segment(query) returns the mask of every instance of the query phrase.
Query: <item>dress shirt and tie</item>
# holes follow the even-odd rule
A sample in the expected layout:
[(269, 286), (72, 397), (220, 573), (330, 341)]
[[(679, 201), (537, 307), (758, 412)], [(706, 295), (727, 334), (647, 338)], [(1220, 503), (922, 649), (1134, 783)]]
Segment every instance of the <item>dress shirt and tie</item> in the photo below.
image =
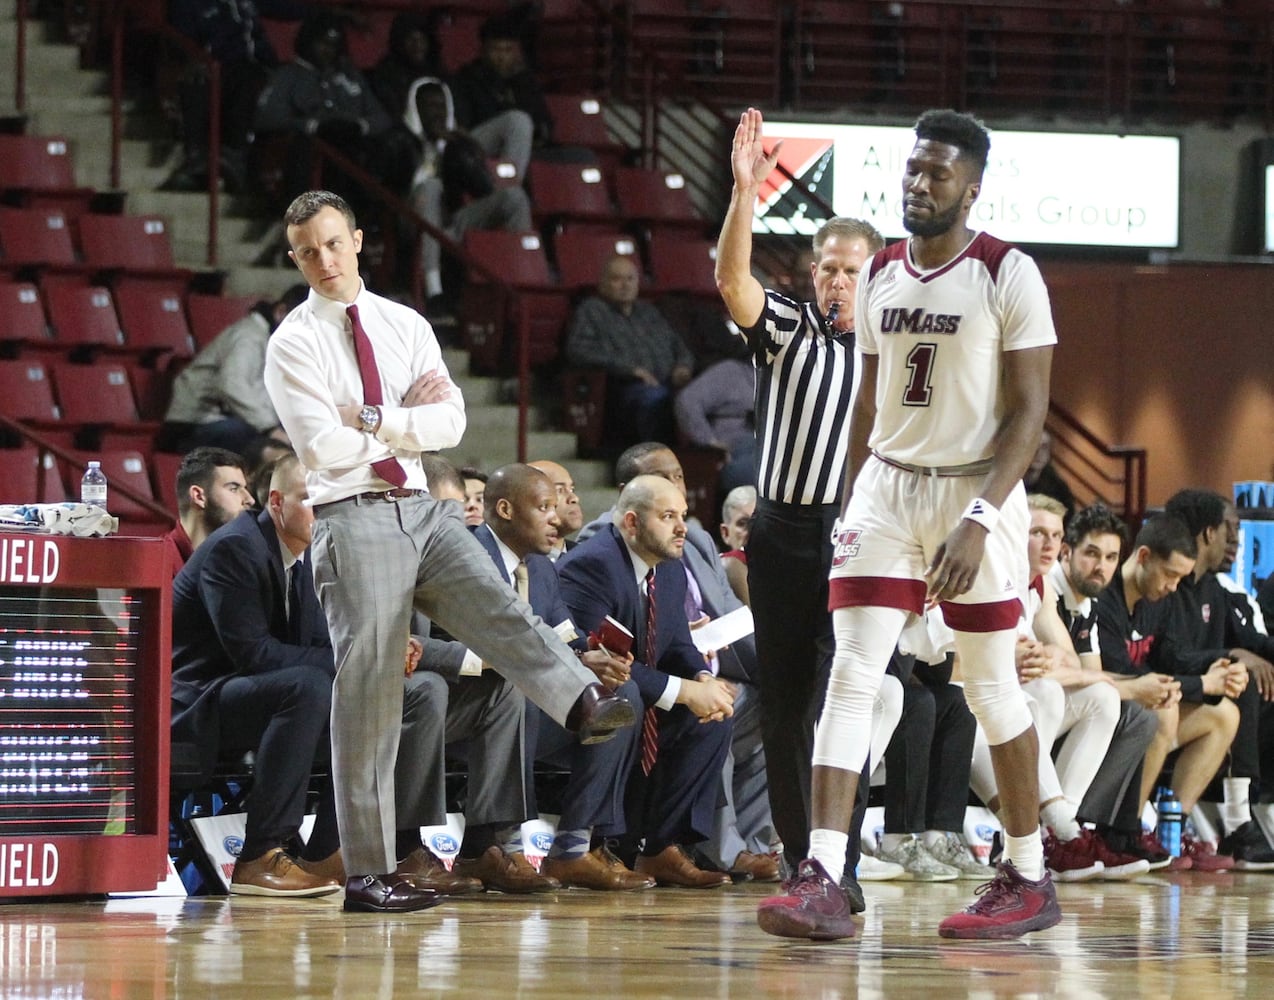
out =
[[(448, 376), (439, 345), (427, 321), (413, 309), (371, 293), (363, 285), (352, 303), (342, 303), (314, 292), (280, 324), (267, 346), (266, 383), (280, 420), (307, 469), (307, 487), (316, 514), (310, 559), (339, 668), (332, 689), (332, 763), (346, 872), (357, 875), (389, 873), (396, 867), (395, 772), (403, 708), (403, 655), (414, 607), (488, 662), (501, 662), (501, 673), (561, 724), (594, 677), (541, 621), (532, 620), (450, 505), (432, 500), (418, 453), (456, 447), (465, 429), (463, 397), (454, 383), (446, 400), (414, 406), (401, 405), (416, 380), (431, 371)], [(381, 422), (374, 435), (343, 423), (337, 407), (368, 402), (366, 381), (380, 383)], [(377, 374), (364, 379), (356, 347), (350, 305), (357, 306), (358, 324), (374, 349)], [(421, 493), (395, 502), (362, 497), (398, 485)], [(386, 458), (396, 460), (403, 472), (401, 484), (372, 468)]]

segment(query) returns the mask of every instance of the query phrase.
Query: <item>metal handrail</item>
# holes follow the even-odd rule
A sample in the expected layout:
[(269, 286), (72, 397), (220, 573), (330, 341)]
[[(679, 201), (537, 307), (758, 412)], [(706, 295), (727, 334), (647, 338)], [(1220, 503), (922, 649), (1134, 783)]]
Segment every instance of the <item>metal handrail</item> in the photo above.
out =
[[(1069, 456), (1054, 456), (1055, 463), (1095, 497), (1109, 503), (1107, 488), (1114, 487), (1122, 493), (1121, 510), (1126, 520), (1136, 525), (1144, 516), (1147, 503), (1147, 450), (1143, 447), (1107, 444), (1067, 409), (1053, 401), (1049, 402), (1049, 419), (1054, 426), (1065, 430), (1065, 435), (1055, 435), (1055, 443), (1069, 451)], [(1080, 451), (1076, 439), (1100, 457), (1114, 463), (1123, 470), (1120, 474), (1112, 475), (1101, 469), (1093, 459)]]

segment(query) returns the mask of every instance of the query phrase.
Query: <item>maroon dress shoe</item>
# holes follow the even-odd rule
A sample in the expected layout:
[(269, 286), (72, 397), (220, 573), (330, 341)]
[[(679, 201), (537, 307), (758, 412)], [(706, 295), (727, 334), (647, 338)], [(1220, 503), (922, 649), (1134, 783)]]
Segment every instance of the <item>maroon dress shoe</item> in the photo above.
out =
[(654, 856), (638, 856), (634, 866), (637, 873), (653, 877), (660, 886), (673, 886), (693, 888), (715, 888), (732, 882), (731, 876), (725, 872), (705, 870), (697, 867), (681, 846), (673, 844)]
[(614, 737), (616, 730), (633, 725), (636, 719), (636, 714), (631, 704), (625, 699), (613, 694), (601, 684), (595, 683), (585, 688), (568, 715), (565, 728), (569, 731), (577, 734), (580, 744), (589, 745), (604, 742)]
[(428, 849), (422, 846), (411, 852), (406, 859), (399, 862), (395, 873), (409, 875), (416, 885), (447, 895), (468, 895), (482, 892), (484, 888), (482, 881), (477, 878), (465, 877), (447, 869), (444, 863)]
[(444, 901), (447, 897), (432, 890), (417, 886), (410, 875), (391, 873), (382, 875), (368, 875), (346, 879), (343, 909), (348, 912), (408, 912), (432, 907)]

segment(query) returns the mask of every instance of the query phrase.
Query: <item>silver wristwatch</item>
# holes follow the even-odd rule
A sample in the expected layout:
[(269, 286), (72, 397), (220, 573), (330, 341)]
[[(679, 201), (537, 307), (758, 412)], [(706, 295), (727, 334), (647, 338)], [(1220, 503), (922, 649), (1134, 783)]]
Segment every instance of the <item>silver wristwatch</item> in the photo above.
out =
[(363, 405), (358, 414), (362, 431), (369, 433), (374, 433), (377, 428), (380, 421), (380, 413), (378, 407), (371, 405)]

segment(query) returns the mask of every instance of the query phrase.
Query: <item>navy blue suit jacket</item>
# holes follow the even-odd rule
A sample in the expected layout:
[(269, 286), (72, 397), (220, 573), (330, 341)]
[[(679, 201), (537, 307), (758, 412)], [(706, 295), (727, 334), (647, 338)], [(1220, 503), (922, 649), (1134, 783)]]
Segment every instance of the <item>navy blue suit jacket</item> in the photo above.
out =
[[(573, 617), (563, 599), (555, 565), (547, 556), (533, 553), (525, 557), (528, 573), (528, 602), (534, 612), (551, 628), (555, 628), (563, 622)], [(475, 537), (491, 557), (500, 575), (514, 588), (515, 584), (509, 577), (495, 536), (489, 526), (484, 523), (472, 529)], [(582, 630), (577, 623), (576, 630), (580, 635), (570, 644), (576, 649), (587, 650), (586, 629)]]
[(300, 643), (291, 642), (285, 606), (286, 578), (277, 533), (268, 512), (244, 512), (212, 534), (199, 546), (174, 580), (172, 611), (172, 728), (174, 740), (199, 744), (204, 765), (216, 762), (219, 726), (217, 691), (232, 676), (262, 673), (308, 663), (334, 676), (334, 661), (325, 617), (317, 599), (308, 562), (298, 561), (297, 572), (301, 572)]
[(614, 525), (608, 525), (559, 559), (557, 566), (563, 598), (579, 631), (595, 631), (608, 614), (635, 635), (634, 662), (631, 669), (645, 705), (652, 705), (663, 695), (669, 674), (692, 679), (706, 667), (703, 656), (692, 643), (684, 609), (686, 584), (684, 568), (676, 560), (662, 562), (655, 569), (657, 635), (654, 653), (646, 649), (644, 602), (626, 544)]

